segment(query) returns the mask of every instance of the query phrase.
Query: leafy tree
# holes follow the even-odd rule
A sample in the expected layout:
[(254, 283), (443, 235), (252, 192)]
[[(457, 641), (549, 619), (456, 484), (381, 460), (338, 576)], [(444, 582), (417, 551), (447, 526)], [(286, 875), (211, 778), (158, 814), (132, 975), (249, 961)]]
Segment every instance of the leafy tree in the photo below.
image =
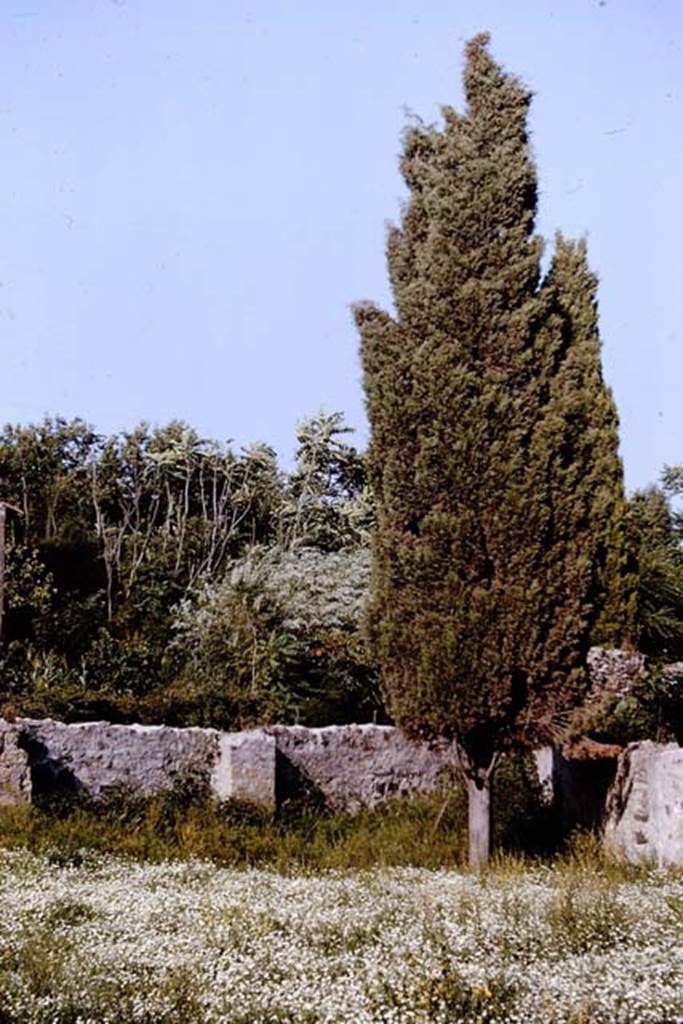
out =
[(298, 443), (295, 466), (286, 483), (280, 522), (280, 544), (288, 549), (303, 544), (331, 551), (352, 545), (361, 545), (367, 543), (373, 515), (372, 500), (368, 483), (364, 456), (342, 438), (352, 432), (339, 411), (328, 414), (321, 412), (299, 422), (297, 433)]
[(53, 602), (54, 588), (52, 577), (39, 557), (35, 549), (28, 545), (21, 545), (10, 541), (6, 551), (8, 570), (5, 582), (5, 601), (13, 621), (13, 635), (15, 639), (24, 638), (31, 635), (34, 617), (39, 616), (48, 616)]
[[(163, 682), (171, 624), (171, 608), (201, 579), (216, 577), (249, 545), (273, 541), (279, 525), (283, 481), (272, 449), (256, 444), (236, 455), (229, 446), (202, 439), (187, 425), (177, 421), (153, 430), (144, 423), (132, 430), (106, 439), (80, 421), (57, 418), (24, 427), (6, 426), (0, 434), (0, 496), (23, 511), (9, 523), (7, 552), (8, 640), (26, 649), (12, 649), (12, 675), (21, 691), (22, 664), (26, 678), (40, 679), (43, 652), (54, 654), (48, 677), (64, 676), (63, 694), (69, 689), (72, 672), (91, 689), (99, 685), (140, 697)], [(3, 665), (2, 678), (8, 679), (9, 665)]]
[[(633, 646), (637, 638), (638, 534), (623, 492), (623, 468), (618, 453), (618, 418), (610, 389), (604, 386), (601, 367), (597, 304), (597, 277), (588, 267), (585, 239), (574, 243), (557, 234), (553, 261), (541, 293), (549, 301), (547, 322), (539, 330), (539, 340), (547, 345), (550, 372), (554, 375), (549, 404), (541, 411), (549, 429), (544, 440), (554, 452), (555, 466), (561, 472), (558, 486), (570, 495), (579, 530), (582, 514), (590, 516), (595, 574), (588, 597), (592, 597), (591, 643), (606, 646)], [(563, 421), (560, 430), (555, 416), (558, 408)]]
[[(26, 426), (6, 426), (0, 434), (0, 494), (22, 510), (22, 515), (12, 517), (9, 527), (8, 573), (17, 580), (22, 577), (25, 584), (9, 597), (8, 638), (22, 640), (33, 637), (41, 646), (67, 648), (75, 636), (71, 626), (78, 617), (77, 610), (82, 605), (88, 605), (88, 619), (91, 625), (98, 620), (92, 599), (105, 582), (99, 561), (97, 543), (92, 527), (92, 506), (90, 496), (91, 467), (101, 453), (102, 439), (80, 418), (70, 421), (57, 417)], [(31, 565), (33, 579), (50, 579), (50, 600), (39, 587), (30, 600), (26, 588), (26, 567)], [(67, 626), (65, 615), (73, 622)]]
[(91, 514), (89, 476), (89, 467), (100, 451), (102, 440), (81, 418), (68, 421), (60, 417), (46, 417), (42, 422), (23, 427), (6, 425), (0, 434), (0, 482), (4, 498), (22, 509), (21, 531), (26, 541), (34, 545), (68, 543), (77, 535), (86, 534), (90, 528)]
[(585, 661), (591, 634), (606, 606), (611, 605), (606, 632), (628, 632), (632, 606), (623, 554), (611, 559), (623, 515), (623, 490), (614, 405), (601, 376), (594, 279), (587, 268), (585, 246), (558, 239), (548, 278), (540, 284), (541, 239), (533, 234), (538, 192), (526, 125), (530, 94), (517, 79), (504, 73), (487, 52), (488, 36), (480, 34), (467, 45), (465, 73), (466, 113), (444, 107), (444, 128), (416, 124), (406, 131), (401, 169), (410, 193), (400, 225), (389, 230), (387, 254), (396, 313), (393, 317), (367, 302), (356, 306), (371, 432), (370, 467), (379, 521), (373, 548), (373, 590), (367, 626), (391, 714), (410, 736), (452, 738), (466, 779), (470, 811), (470, 861), (477, 867), (490, 853), (490, 780), (504, 750), (548, 740), (586, 687)]
[(680, 547), (683, 547), (683, 464), (671, 466), (665, 466), (662, 475), (662, 485), (669, 498), (672, 511), (672, 521), (676, 539)]
[(631, 509), (639, 540), (638, 623), (640, 631), (640, 646), (643, 652), (655, 658), (673, 660), (683, 657), (683, 550), (676, 518), (665, 491), (658, 487), (652, 487), (635, 493), (630, 501)]
[[(166, 718), (180, 724), (200, 721), (227, 724), (281, 717), (333, 720), (377, 711), (374, 677), (357, 624), (357, 596), (338, 621), (328, 614), (315, 622), (303, 612), (307, 570), (315, 573), (320, 608), (331, 590), (339, 611), (357, 583), (364, 589), (365, 543), (372, 512), (363, 456), (343, 438), (349, 432), (340, 413), (320, 414), (300, 423), (296, 464), (289, 476), (280, 471), (272, 448), (256, 443), (235, 454), (230, 445), (208, 440), (179, 420), (154, 429), (145, 423), (106, 439), (79, 420), (50, 419), (24, 427), (7, 426), (0, 434), (0, 496), (23, 511), (9, 523), (6, 580), (9, 644), (2, 652), (0, 697), (15, 700), (22, 709), (81, 718), (93, 713), (120, 720)], [(298, 624), (289, 632), (295, 606)], [(179, 618), (175, 607), (192, 608)], [(294, 579), (299, 601), (292, 604)]]
[(107, 576), (107, 600), (110, 620), (118, 603), (144, 603), (147, 615), (150, 583), (153, 591), (160, 580), (171, 604), (201, 577), (222, 571), (244, 544), (267, 541), (276, 528), (280, 483), (274, 452), (263, 445), (254, 445), (237, 457), (229, 447), (202, 439), (187, 425), (177, 421), (152, 431), (144, 422), (133, 431), (108, 439), (98, 463), (94, 466), (92, 494), (98, 536)]
[(192, 724), (239, 728), (287, 717), (291, 707), (291, 696), (285, 683), (287, 667), (296, 657), (294, 638), (282, 628), (284, 611), (276, 595), (268, 588), (268, 560), (253, 554), (235, 562), (220, 582), (204, 582), (193, 599), (188, 596), (179, 606), (174, 616), (175, 646), (184, 662), (178, 681), (171, 689), (170, 697), (176, 705), (186, 705), (183, 717), (187, 722), (187, 711), (191, 708)]

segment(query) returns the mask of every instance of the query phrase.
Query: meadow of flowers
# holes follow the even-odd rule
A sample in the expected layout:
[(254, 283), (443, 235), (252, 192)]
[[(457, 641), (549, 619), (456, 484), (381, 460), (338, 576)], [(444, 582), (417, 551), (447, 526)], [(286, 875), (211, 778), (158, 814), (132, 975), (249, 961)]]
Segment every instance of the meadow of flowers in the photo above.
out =
[(683, 1023), (683, 877), (654, 871), (625, 876), (607, 870), (513, 865), (476, 877), (454, 872), (402, 868), (353, 873), (281, 875), (265, 871), (233, 871), (199, 861), (147, 864), (90, 854), (64, 857), (0, 850), (0, 1020), (5, 1024), (129, 1024), (276, 1024), (464, 1022), (607, 1024)]

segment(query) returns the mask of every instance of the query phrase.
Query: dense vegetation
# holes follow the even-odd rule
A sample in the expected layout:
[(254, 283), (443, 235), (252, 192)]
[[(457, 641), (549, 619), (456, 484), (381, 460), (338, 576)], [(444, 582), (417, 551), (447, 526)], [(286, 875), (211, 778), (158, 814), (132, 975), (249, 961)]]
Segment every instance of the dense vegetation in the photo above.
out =
[[(72, 720), (101, 717), (117, 720), (236, 726), (274, 718), (313, 724), (383, 718), (376, 674), (359, 625), (369, 579), (369, 539), (374, 507), (363, 454), (350, 444), (341, 414), (319, 415), (302, 422), (293, 470), (284, 473), (271, 450), (259, 444), (239, 453), (199, 437), (190, 427), (176, 422), (156, 430), (146, 426), (108, 439), (80, 420), (49, 419), (34, 425), (5, 427), (0, 436), (0, 498), (23, 510), (22, 516), (7, 512), (6, 641), (0, 659), (0, 705), (9, 713), (57, 716)], [(683, 657), (683, 520), (673, 504), (683, 493), (683, 471), (667, 469), (660, 486), (634, 496), (630, 503), (640, 543), (639, 628), (642, 648), (657, 661)], [(626, 710), (631, 733), (646, 730), (661, 717), (656, 689), (648, 711), (620, 708), (621, 733)]]
[(72, 719), (102, 716), (114, 719), (233, 726), (270, 719), (324, 722), (369, 719), (382, 712), (373, 671), (357, 627), (367, 580), (367, 536), (373, 515), (362, 455), (344, 439), (347, 429), (340, 414), (319, 415), (300, 424), (294, 469), (285, 475), (266, 445), (254, 445), (237, 454), (228, 446), (204, 440), (184, 423), (153, 429), (144, 424), (129, 433), (104, 438), (80, 420), (49, 419), (26, 427), (6, 427), (0, 437), (0, 498), (22, 512), (8, 512), (5, 640), (0, 671), (0, 702), (25, 714), (51, 714)]

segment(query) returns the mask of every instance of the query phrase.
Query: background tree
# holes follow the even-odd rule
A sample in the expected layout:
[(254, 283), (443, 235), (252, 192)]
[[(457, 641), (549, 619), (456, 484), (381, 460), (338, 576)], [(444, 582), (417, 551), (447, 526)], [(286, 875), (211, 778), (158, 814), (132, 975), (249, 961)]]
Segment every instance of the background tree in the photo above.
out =
[(174, 616), (175, 646), (184, 653), (184, 665), (178, 678), (166, 692), (166, 720), (182, 715), (183, 721), (203, 725), (248, 727), (273, 721), (323, 725), (383, 719), (375, 669), (369, 660), (360, 627), (360, 616), (367, 596), (369, 565), (367, 548), (348, 548), (331, 552), (305, 546), (289, 550), (276, 546), (252, 549), (236, 561), (219, 581), (206, 581), (200, 589), (177, 607)]
[(372, 523), (373, 511), (364, 455), (343, 438), (353, 432), (340, 412), (320, 413), (302, 420), (297, 427), (297, 446), (294, 469), (287, 479), (280, 514), (280, 545), (285, 548), (307, 545), (331, 551), (346, 547), (367, 543)]
[[(666, 492), (662, 487), (651, 487), (635, 493), (630, 502), (632, 515), (636, 528), (639, 545), (638, 622), (640, 633), (640, 646), (643, 652), (656, 659), (673, 661), (683, 658), (683, 548), (681, 542), (680, 519), (673, 510)], [(672, 480), (670, 468), (664, 472), (664, 481)], [(674, 488), (669, 484), (670, 492), (675, 493)]]
[(624, 508), (614, 405), (601, 377), (594, 280), (585, 266), (585, 248), (559, 239), (547, 281), (539, 285), (542, 241), (533, 234), (538, 188), (525, 125), (531, 93), (494, 63), (487, 50), (488, 37), (480, 34), (467, 45), (465, 74), (466, 114), (444, 107), (444, 129), (417, 124), (406, 131), (401, 169), (410, 193), (399, 227), (388, 232), (388, 260), (396, 317), (366, 302), (356, 307), (371, 431), (370, 462), (378, 522), (373, 551), (373, 590), (367, 626), (391, 714), (410, 736), (452, 738), (467, 782), (470, 812), (470, 861), (476, 867), (488, 857), (490, 842), (490, 782), (502, 752), (510, 746), (545, 741), (585, 689), (585, 659), (592, 632), (610, 593), (617, 593), (608, 628), (614, 636), (627, 628), (632, 599), (609, 558)]
[(189, 652), (174, 691), (190, 695), (197, 712), (213, 724), (232, 722), (252, 725), (273, 719), (319, 725), (384, 718), (377, 682), (360, 627), (361, 611), (367, 597), (369, 566), (367, 542), (373, 514), (363, 455), (344, 438), (351, 432), (340, 413), (320, 413), (299, 422), (295, 467), (284, 479), (275, 540), (252, 547), (231, 561), (225, 572), (206, 577), (180, 605), (174, 617), (175, 647)]
[(316, 724), (369, 719), (382, 713), (376, 681), (358, 625), (359, 603), (367, 588), (367, 536), (373, 514), (363, 456), (346, 438), (350, 431), (340, 413), (320, 413), (300, 423), (295, 466), (288, 475), (279, 468), (273, 450), (261, 443), (234, 452), (229, 445), (202, 438), (188, 425), (177, 420), (155, 429), (146, 424), (106, 438), (79, 420), (48, 419), (25, 427), (7, 426), (0, 434), (0, 494), (23, 513), (8, 517), (6, 555), (7, 643), (0, 652), (0, 702), (22, 713), (73, 719), (97, 718), (230, 726), (278, 719)]

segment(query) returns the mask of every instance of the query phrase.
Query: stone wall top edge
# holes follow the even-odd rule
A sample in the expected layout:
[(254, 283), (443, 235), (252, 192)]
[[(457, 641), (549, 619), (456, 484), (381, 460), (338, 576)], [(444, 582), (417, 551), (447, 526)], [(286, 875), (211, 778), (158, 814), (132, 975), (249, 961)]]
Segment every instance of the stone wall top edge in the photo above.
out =
[(635, 751), (639, 749), (656, 750), (662, 752), (668, 750), (682, 750), (681, 745), (675, 741), (669, 741), (664, 743), (649, 739), (645, 739), (630, 742), (624, 749), (628, 752)]
[(49, 717), (37, 718), (19, 716), (12, 721), (0, 717), (0, 723), (16, 727), (57, 727), (72, 730), (100, 728), (139, 732), (149, 734), (162, 731), (185, 733), (197, 733), (224, 736), (288, 733), (301, 734), (335, 734), (346, 732), (372, 732), (390, 735), (399, 731), (396, 726), (371, 723), (352, 723), (314, 727), (308, 726), (277, 723), (243, 729), (223, 730), (212, 727), (188, 726), (170, 726), (162, 724), (116, 723), (103, 719), (97, 719), (75, 722), (67, 722)]
[(389, 734), (398, 731), (397, 726), (371, 723), (358, 723), (336, 724), (325, 726), (317, 726), (290, 725), (276, 723), (261, 727), (263, 731), (270, 733), (275, 732), (310, 733), (320, 734), (325, 733), (336, 733), (344, 731), (375, 731)]
[[(221, 730), (210, 727), (193, 726), (189, 727), (154, 725), (112, 723), (106, 720), (95, 720), (83, 722), (67, 723), (56, 719), (19, 717), (12, 721), (0, 717), (0, 726), (16, 729), (27, 728), (31, 729), (52, 728), (79, 731), (93, 728), (148, 735), (167, 733), (202, 735), (221, 739), (233, 737), (255, 737), (263, 735), (275, 738), (290, 736), (317, 738), (322, 736), (385, 735), (401, 734), (397, 726), (371, 723), (354, 723), (316, 727), (293, 725), (275, 724), (240, 730)], [(633, 752), (640, 749), (649, 751), (682, 750), (682, 746), (674, 741), (662, 743), (649, 739), (630, 742), (623, 751)], [(406, 739), (407, 743), (414, 742), (422, 746), (443, 747), (449, 745), (446, 741), (411, 741)]]
[(221, 736), (221, 731), (211, 727), (188, 726), (190, 727), (168, 726), (161, 724), (146, 725), (139, 723), (113, 723), (107, 720), (92, 720), (69, 723), (57, 719), (47, 718), (36, 719), (25, 717), (18, 717), (12, 721), (0, 718), (0, 722), (16, 727), (57, 727), (72, 730), (99, 728), (148, 734), (163, 732), (171, 732), (185, 734), (190, 733)]
[(222, 730), (211, 727), (189, 726), (168, 726), (163, 724), (115, 723), (102, 719), (98, 719), (76, 722), (65, 722), (59, 719), (19, 717), (11, 721), (0, 717), (0, 723), (14, 727), (54, 727), (72, 730), (80, 730), (96, 728), (130, 731), (151, 734), (160, 732), (195, 733), (222, 736), (256, 736), (262, 733), (271, 736), (288, 733), (303, 735), (337, 734), (347, 732), (371, 732), (389, 735), (399, 731), (396, 726), (367, 723), (353, 723), (315, 727), (277, 723), (242, 729)]

